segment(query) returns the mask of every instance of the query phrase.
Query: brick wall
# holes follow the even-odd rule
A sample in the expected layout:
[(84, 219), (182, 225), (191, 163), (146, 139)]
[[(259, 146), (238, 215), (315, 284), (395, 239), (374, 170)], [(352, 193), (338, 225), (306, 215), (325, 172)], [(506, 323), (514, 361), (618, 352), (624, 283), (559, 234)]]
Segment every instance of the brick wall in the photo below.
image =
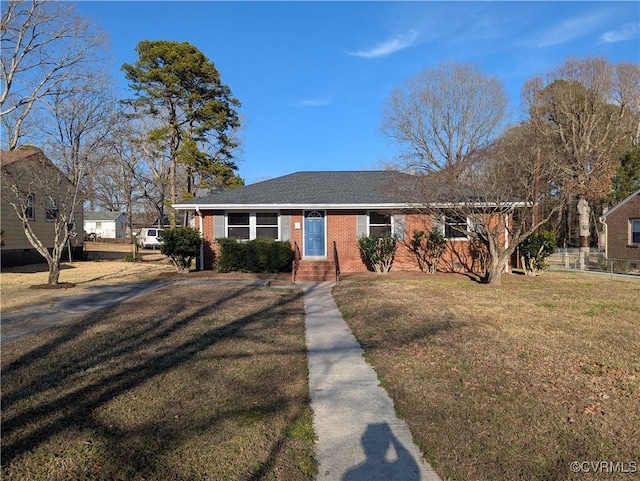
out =
[(620, 206), (606, 218), (607, 230), (607, 257), (613, 259), (621, 259), (640, 260), (640, 245), (631, 245), (631, 230), (630, 219), (640, 219), (640, 194), (637, 195)]
[[(202, 233), (203, 240), (204, 268), (206, 270), (211, 270), (214, 264), (215, 254), (214, 248), (215, 244), (213, 231), (214, 233), (213, 221), (214, 223), (213, 211), (201, 211), (203, 232)], [(196, 226), (198, 229), (200, 225), (198, 217), (196, 215)]]
[[(327, 235), (326, 242), (328, 259), (333, 259), (333, 244), (335, 240), (338, 257), (341, 272), (362, 272), (368, 270), (361, 259), (357, 237), (357, 210), (330, 210), (325, 213), (326, 217)], [(477, 266), (477, 261), (470, 248), (470, 242), (465, 240), (453, 242), (453, 249), (448, 249), (443, 257), (440, 268), (444, 271), (467, 271)], [(214, 214), (222, 214), (222, 211), (201, 211), (203, 218), (204, 260), (204, 269), (211, 269), (214, 264), (216, 244), (214, 240)], [(406, 244), (401, 242), (398, 246), (393, 268), (395, 270), (419, 271), (415, 256)], [(299, 210), (282, 211), (282, 215), (291, 215), (291, 240), (292, 247), (296, 242), (302, 255), (304, 246), (303, 235), (303, 212)], [(423, 230), (428, 231), (432, 228), (430, 218), (420, 215), (405, 215), (405, 239), (408, 244), (414, 230)], [(198, 219), (195, 226), (199, 226)]]

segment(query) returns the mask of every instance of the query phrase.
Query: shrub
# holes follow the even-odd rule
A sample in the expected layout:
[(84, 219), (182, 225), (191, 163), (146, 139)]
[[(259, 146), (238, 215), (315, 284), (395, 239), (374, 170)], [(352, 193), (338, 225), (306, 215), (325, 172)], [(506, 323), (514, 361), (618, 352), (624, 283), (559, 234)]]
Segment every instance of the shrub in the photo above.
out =
[(555, 233), (546, 231), (538, 234), (533, 234), (520, 243), (520, 252), (524, 260), (525, 274), (538, 274), (548, 267), (546, 260), (550, 255), (554, 253), (557, 245)]
[(422, 230), (413, 232), (413, 236), (409, 242), (409, 249), (413, 252), (416, 257), (420, 270), (424, 272), (435, 273), (437, 269), (443, 254), (446, 248), (446, 240), (442, 232), (436, 229), (428, 233)]
[(160, 231), (158, 237), (161, 242), (161, 253), (168, 256), (178, 272), (188, 273), (192, 261), (199, 253), (201, 242), (201, 238), (199, 232), (195, 229), (188, 227), (177, 227), (179, 228), (167, 229)]
[(277, 241), (267, 238), (260, 238), (249, 241), (241, 241), (231, 238), (221, 238), (216, 240), (220, 247), (218, 262), (218, 271), (223, 272), (235, 271), (248, 272), (291, 272), (293, 253), (290, 241)]
[(379, 274), (384, 274), (389, 272), (392, 266), (396, 251), (397, 245), (397, 238), (393, 236), (368, 236), (364, 235), (358, 238), (361, 255), (365, 263), (369, 269), (374, 271)]
[(141, 257), (139, 256), (135, 256), (131, 253), (127, 253), (123, 258), (125, 262), (139, 262), (141, 261)]

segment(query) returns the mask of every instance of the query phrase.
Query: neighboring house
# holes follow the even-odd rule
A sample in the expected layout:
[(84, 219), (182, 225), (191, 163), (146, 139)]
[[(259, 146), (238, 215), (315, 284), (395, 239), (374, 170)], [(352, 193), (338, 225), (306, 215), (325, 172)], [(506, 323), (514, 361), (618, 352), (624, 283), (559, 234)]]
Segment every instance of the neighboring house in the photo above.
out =
[(640, 190), (638, 190), (614, 206), (602, 215), (601, 220), (606, 224), (605, 235), (605, 245), (606, 257), (610, 259), (627, 259), (633, 261), (640, 261)]
[(402, 186), (415, 183), (415, 176), (392, 171), (330, 171), (326, 172), (299, 172), (174, 205), (177, 210), (195, 210), (197, 227), (204, 239), (199, 269), (213, 269), (217, 238), (232, 237), (243, 239), (266, 237), (290, 242), (301, 258), (299, 279), (316, 280), (329, 279), (334, 276), (336, 260), (342, 273), (368, 270), (360, 255), (358, 240), (361, 235), (394, 234), (401, 240), (394, 263), (394, 270), (418, 270), (416, 258), (402, 241), (407, 241), (414, 230), (430, 230), (435, 223), (450, 241), (449, 246), (453, 248), (443, 257), (443, 268), (450, 270), (471, 270), (477, 260), (470, 241), (458, 231), (462, 223), (467, 228), (468, 220), (449, 215), (444, 205), (438, 219), (416, 213), (414, 206), (402, 192)]
[[(1, 202), (1, 224), (3, 245), (1, 249), (1, 261), (3, 267), (8, 267), (45, 262), (44, 258), (35, 250), (27, 238), (21, 222), (10, 202), (21, 201), (34, 232), (38, 239), (51, 251), (54, 244), (54, 225), (58, 215), (58, 203), (63, 202), (63, 197), (72, 184), (48, 158), (39, 149), (22, 149), (14, 151), (1, 151), (0, 158), (2, 167)], [(83, 214), (81, 208), (73, 216), (73, 223), (67, 226), (74, 234), (71, 240), (73, 248), (82, 251), (83, 228)], [(17, 186), (20, 192), (21, 199), (16, 199), (11, 185)], [(63, 254), (63, 259), (68, 259), (68, 251)], [(77, 203), (81, 207), (81, 202)]]
[(100, 212), (85, 212), (84, 217), (84, 230), (87, 236), (92, 237), (96, 237), (118, 239), (125, 238), (127, 229), (127, 219), (125, 214), (117, 211), (102, 211)]

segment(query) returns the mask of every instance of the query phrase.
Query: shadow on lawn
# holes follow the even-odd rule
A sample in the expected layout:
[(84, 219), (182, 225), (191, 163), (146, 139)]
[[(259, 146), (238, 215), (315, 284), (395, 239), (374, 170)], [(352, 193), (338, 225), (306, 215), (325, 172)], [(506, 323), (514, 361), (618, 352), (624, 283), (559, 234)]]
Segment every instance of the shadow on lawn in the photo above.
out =
[[(6, 467), (21, 455), (35, 450), (65, 431), (90, 432), (87, 436), (100, 439), (108, 451), (109, 464), (99, 467), (99, 479), (121, 478), (125, 473), (149, 476), (159, 475), (173, 479), (188, 479), (177, 473), (164, 474), (173, 468), (163, 465), (163, 454), (170, 452), (190, 437), (205, 433), (221, 421), (239, 417), (267, 416), (274, 413), (285, 413), (289, 425), (294, 424), (306, 409), (306, 400), (297, 393), (290, 393), (258, 377), (237, 379), (236, 385), (228, 387), (240, 396), (245, 392), (261, 400), (249, 406), (240, 404), (205, 415), (191, 423), (177, 419), (169, 425), (153, 420), (129, 430), (105, 424), (100, 409), (115, 398), (131, 391), (154, 379), (159, 382), (163, 374), (191, 362), (217, 343), (230, 339), (251, 340), (264, 352), (241, 352), (230, 355), (206, 353), (206, 357), (219, 356), (221, 360), (268, 354), (289, 355), (304, 352), (304, 344), (296, 351), (281, 345), (274, 345), (260, 337), (268, 334), (262, 329), (267, 321), (299, 309), (300, 293), (270, 299), (268, 307), (258, 306), (248, 314), (202, 332), (185, 332), (204, 317), (215, 317), (215, 310), (241, 302), (244, 295), (256, 288), (232, 289), (227, 295), (193, 310), (191, 299), (176, 299), (174, 304), (161, 306), (158, 313), (126, 324), (108, 322), (120, 306), (96, 312), (77, 322), (57, 328), (60, 335), (3, 366), (2, 421), (2, 467)], [(279, 438), (271, 441), (267, 462), (255, 466), (247, 479), (259, 479), (271, 471), (286, 441), (284, 433), (278, 433)], [(90, 381), (69, 390), (69, 384), (84, 376), (89, 376)], [(48, 391), (52, 394), (46, 398), (32, 402), (29, 398)], [(176, 335), (181, 336), (178, 344), (164, 342)], [(145, 298), (149, 303), (158, 298), (157, 293)], [(92, 328), (103, 327), (98, 333), (87, 334)], [(160, 445), (154, 453), (148, 447)]]

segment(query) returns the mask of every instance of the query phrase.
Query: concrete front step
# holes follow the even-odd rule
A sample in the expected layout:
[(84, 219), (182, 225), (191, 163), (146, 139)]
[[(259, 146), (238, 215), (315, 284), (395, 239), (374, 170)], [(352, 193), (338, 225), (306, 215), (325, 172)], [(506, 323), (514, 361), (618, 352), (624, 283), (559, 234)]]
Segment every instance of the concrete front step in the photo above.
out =
[(327, 281), (336, 281), (335, 266), (335, 262), (326, 260), (320, 261), (301, 260), (298, 270), (295, 276), (295, 281), (314, 281), (318, 282)]

